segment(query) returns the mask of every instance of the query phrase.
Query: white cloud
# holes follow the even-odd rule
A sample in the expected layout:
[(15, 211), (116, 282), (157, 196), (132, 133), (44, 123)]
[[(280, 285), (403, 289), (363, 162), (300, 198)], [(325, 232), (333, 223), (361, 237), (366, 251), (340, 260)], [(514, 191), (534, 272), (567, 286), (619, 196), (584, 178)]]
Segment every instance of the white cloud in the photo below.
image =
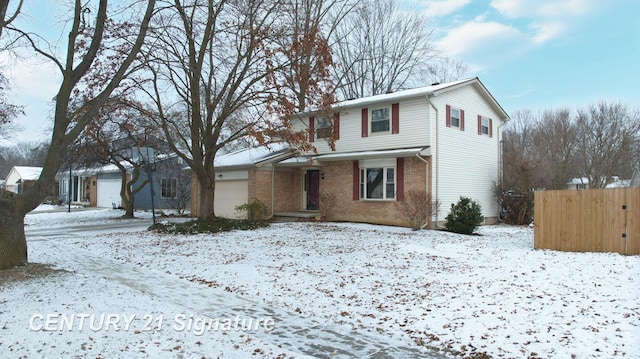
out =
[(550, 22), (542, 24), (534, 23), (533, 22), (532, 27), (536, 30), (536, 34), (532, 37), (532, 41), (537, 44), (545, 42), (559, 35), (565, 29), (565, 25), (559, 22)]
[(594, 4), (592, 0), (494, 0), (489, 4), (505, 16), (511, 18), (536, 18), (540, 17), (551, 18), (561, 18), (585, 13), (591, 11)]
[(496, 22), (480, 21), (476, 19), (451, 30), (439, 42), (438, 46), (444, 50), (446, 56), (461, 59), (468, 66), (470, 73), (478, 73), (486, 69), (502, 65), (516, 57), (520, 56), (530, 48), (531, 42), (526, 35), (514, 27)]
[(459, 27), (452, 30), (440, 41), (440, 45), (446, 49), (449, 56), (460, 56), (465, 53), (472, 52), (476, 50), (485, 49), (489, 47), (493, 48), (498, 44), (515, 40), (522, 36), (516, 28), (495, 22), (480, 22), (475, 21), (466, 23)]
[(425, 13), (429, 16), (441, 16), (448, 15), (456, 11), (469, 3), (472, 0), (430, 0), (425, 2), (426, 8)]

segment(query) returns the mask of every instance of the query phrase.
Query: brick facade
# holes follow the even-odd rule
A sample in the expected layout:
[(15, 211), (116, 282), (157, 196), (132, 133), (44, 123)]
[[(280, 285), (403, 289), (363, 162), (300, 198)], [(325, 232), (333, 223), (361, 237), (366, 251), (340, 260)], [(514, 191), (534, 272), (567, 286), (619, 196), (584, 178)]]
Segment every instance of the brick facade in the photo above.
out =
[(248, 193), (250, 199), (256, 198), (266, 205), (268, 211), (268, 215), (272, 215), (272, 175), (275, 179), (274, 196), (275, 202), (273, 209), (275, 213), (284, 212), (299, 211), (302, 203), (301, 194), (301, 170), (298, 168), (287, 168), (285, 169), (277, 169), (273, 174), (271, 170), (250, 170), (248, 175), (249, 179), (249, 186)]
[[(407, 226), (406, 222), (399, 214), (396, 208), (396, 201), (353, 200), (353, 161), (346, 161), (326, 162), (318, 167), (321, 173), (320, 186), (320, 193), (328, 192), (335, 194), (336, 200), (330, 211), (328, 220), (371, 223), (401, 226)], [(306, 168), (276, 168), (275, 173), (270, 169), (254, 169), (248, 170), (248, 199), (259, 199), (267, 207), (268, 215), (272, 215), (272, 209), (275, 213), (300, 211), (303, 207), (303, 174)], [(427, 163), (415, 157), (409, 157), (404, 160), (404, 194), (411, 190), (431, 191), (431, 182), (427, 183)], [(192, 181), (192, 193), (196, 194), (191, 201), (191, 215), (197, 215), (197, 181), (194, 175)], [(275, 202), (272, 207), (272, 188)], [(275, 178), (275, 185), (272, 187), (272, 178)], [(430, 163), (430, 158), (425, 158), (426, 161)]]
[(97, 176), (92, 176), (87, 179), (86, 184), (87, 182), (88, 190), (86, 193), (90, 194), (89, 195), (89, 202), (90, 207), (97, 207)]
[[(330, 213), (330, 220), (372, 223), (389, 225), (406, 226), (406, 222), (401, 218), (396, 209), (396, 202), (383, 200), (378, 201), (366, 200), (353, 200), (353, 161), (341, 161), (337, 162), (329, 162), (320, 168), (324, 178), (320, 182), (320, 192), (330, 191), (336, 195), (336, 202)], [(404, 192), (406, 193), (410, 190), (425, 190), (427, 185), (426, 178), (426, 163), (416, 158), (406, 158), (404, 168)]]

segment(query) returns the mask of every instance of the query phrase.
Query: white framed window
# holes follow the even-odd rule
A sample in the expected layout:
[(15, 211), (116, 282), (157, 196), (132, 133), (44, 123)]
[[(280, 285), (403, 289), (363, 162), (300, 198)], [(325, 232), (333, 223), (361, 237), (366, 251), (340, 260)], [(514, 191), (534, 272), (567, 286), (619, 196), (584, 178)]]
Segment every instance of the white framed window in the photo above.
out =
[(69, 184), (69, 180), (67, 179), (63, 179), (61, 182), (60, 190), (60, 194), (63, 195), (64, 195), (68, 194)]
[(368, 160), (360, 161), (360, 199), (365, 200), (394, 200), (396, 196), (396, 176), (395, 159), (389, 160), (374, 161)]
[(319, 139), (325, 138), (329, 138), (331, 134), (331, 122), (325, 118), (321, 117), (317, 117), (319, 118), (316, 118), (316, 127), (315, 131), (316, 133), (316, 137)]
[(451, 107), (450, 110), (450, 121), (451, 127), (460, 127), (460, 110), (456, 108)]
[(488, 118), (484, 117), (481, 117), (480, 122), (480, 131), (482, 135), (489, 135), (489, 126), (490, 126), (489, 122), (490, 122)]
[(388, 132), (390, 129), (390, 107), (385, 107), (383, 108), (375, 109), (371, 110), (371, 133), (382, 132)]
[(173, 199), (177, 197), (177, 179), (175, 178), (161, 178), (161, 198), (166, 199)]

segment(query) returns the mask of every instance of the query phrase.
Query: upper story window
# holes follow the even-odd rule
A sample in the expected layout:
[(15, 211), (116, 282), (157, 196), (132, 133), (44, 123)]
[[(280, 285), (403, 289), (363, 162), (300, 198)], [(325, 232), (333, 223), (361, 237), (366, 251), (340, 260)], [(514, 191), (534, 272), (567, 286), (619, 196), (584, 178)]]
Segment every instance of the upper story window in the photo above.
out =
[(455, 108), (451, 108), (450, 111), (450, 116), (451, 122), (450, 122), (452, 127), (460, 127), (460, 110)]
[(399, 134), (400, 122), (400, 108), (399, 103), (394, 103), (389, 106), (373, 109), (370, 112), (369, 108), (361, 108), (361, 137), (367, 137), (371, 134), (376, 133), (382, 133), (386, 132), (392, 134)]
[(485, 135), (491, 137), (492, 137), (492, 119), (479, 115), (478, 116), (478, 134), (481, 135)]
[(313, 142), (317, 139), (327, 139), (338, 140), (340, 136), (340, 112), (335, 112), (332, 119), (325, 117), (309, 117), (308, 136), (308, 141)]
[(317, 118), (316, 119), (316, 135), (318, 139), (325, 138), (329, 138), (331, 134), (331, 125), (330, 121), (325, 118), (321, 117)]
[(449, 105), (446, 105), (446, 127), (456, 127), (463, 131), (465, 126), (464, 115), (464, 110), (453, 107)]
[(481, 134), (485, 135), (489, 135), (489, 119), (484, 117), (481, 117), (480, 120), (480, 130)]
[(371, 111), (371, 133), (380, 132), (385, 132), (390, 130), (390, 110), (387, 106), (386, 108), (375, 109)]

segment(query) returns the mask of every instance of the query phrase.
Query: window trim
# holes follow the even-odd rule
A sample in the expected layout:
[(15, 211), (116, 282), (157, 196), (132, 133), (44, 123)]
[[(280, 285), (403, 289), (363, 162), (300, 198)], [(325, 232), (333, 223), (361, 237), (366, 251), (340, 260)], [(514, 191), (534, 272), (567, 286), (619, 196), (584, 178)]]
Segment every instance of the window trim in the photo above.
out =
[[(480, 115), (478, 115), (478, 135), (492, 137), (492, 120), (491, 118)], [(486, 134), (484, 131), (485, 127), (486, 129)], [(486, 127), (484, 124), (486, 120)]]
[[(460, 109), (452, 107), (450, 109), (450, 126), (459, 128), (460, 126)], [(454, 111), (458, 112), (457, 113), (457, 116), (454, 116)], [(457, 119), (457, 124), (453, 121), (456, 121)]]
[(316, 139), (328, 139), (332, 135), (333, 127), (331, 121), (323, 117), (316, 117), (315, 120), (315, 127)]
[[(358, 183), (359, 195), (359, 199), (363, 201), (396, 201), (398, 188), (398, 175), (397, 166), (359, 166), (359, 179)], [(365, 180), (368, 176), (368, 170), (381, 169), (382, 171), (382, 184), (380, 184), (382, 191), (382, 198), (368, 198), (368, 182)], [(393, 170), (393, 175), (392, 182), (388, 182), (388, 171)], [(389, 194), (387, 188), (388, 185), (393, 185), (393, 193)]]
[[(454, 107), (446, 104), (446, 127), (452, 127), (459, 128), (460, 132), (465, 130), (465, 112), (462, 108)], [(458, 111), (458, 116), (454, 117), (452, 111)], [(453, 121), (454, 119), (458, 119), (458, 124), (454, 126)]]
[[(391, 133), (391, 122), (392, 118), (391, 111), (391, 106), (383, 106), (381, 107), (374, 108), (370, 110), (370, 118), (369, 122), (371, 134), (376, 134)], [(374, 120), (374, 112), (383, 110), (386, 110), (386, 116), (387, 114), (386, 120)], [(387, 125), (385, 130), (374, 130), (374, 122), (381, 123), (385, 121)]]
[[(177, 178), (164, 177), (160, 179), (160, 194), (162, 199), (177, 199), (177, 193), (178, 183)], [(167, 187), (167, 181), (170, 184)], [(173, 195), (172, 197), (169, 195)]]

